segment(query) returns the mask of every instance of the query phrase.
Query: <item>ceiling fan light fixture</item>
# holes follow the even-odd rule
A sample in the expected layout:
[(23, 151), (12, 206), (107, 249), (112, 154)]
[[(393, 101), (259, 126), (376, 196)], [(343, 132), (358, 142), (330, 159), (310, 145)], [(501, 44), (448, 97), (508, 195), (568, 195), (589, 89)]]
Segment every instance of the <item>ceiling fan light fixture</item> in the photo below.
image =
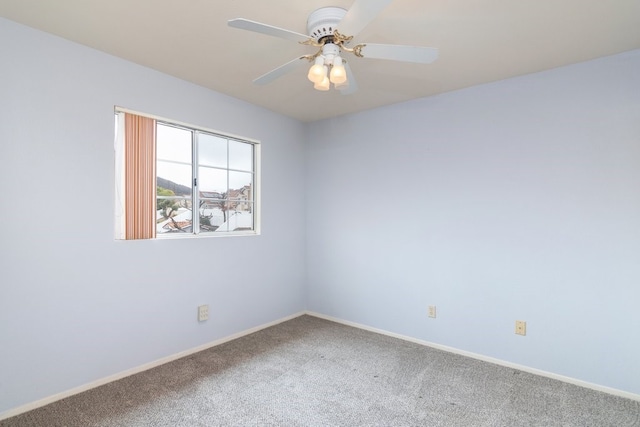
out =
[(325, 75), (323, 80), (321, 82), (317, 83), (314, 84), (314, 88), (317, 90), (322, 91), (328, 91), (330, 88), (330, 82), (329, 78)]
[(316, 57), (314, 65), (311, 66), (308, 73), (308, 79), (315, 84), (321, 83), (326, 76), (327, 72), (327, 68), (324, 64), (324, 57), (320, 56)]
[(330, 75), (330, 81), (335, 85), (339, 85), (344, 84), (347, 80), (346, 72), (341, 56), (336, 56), (333, 60), (333, 64)]
[(341, 56), (351, 54), (358, 58), (380, 59), (423, 64), (427, 64), (437, 60), (438, 49), (418, 46), (362, 43), (349, 47), (354, 37), (370, 23), (392, 0), (354, 0), (349, 11), (339, 7), (324, 7), (316, 10), (309, 15), (307, 22), (307, 35), (242, 18), (233, 19), (228, 21), (229, 26), (297, 42), (302, 45), (320, 48), (315, 54), (302, 55), (267, 73), (254, 80), (254, 84), (266, 84), (291, 71), (305, 60), (313, 62), (307, 76), (317, 90), (328, 91), (332, 83), (344, 96), (354, 93), (358, 87), (350, 65)]

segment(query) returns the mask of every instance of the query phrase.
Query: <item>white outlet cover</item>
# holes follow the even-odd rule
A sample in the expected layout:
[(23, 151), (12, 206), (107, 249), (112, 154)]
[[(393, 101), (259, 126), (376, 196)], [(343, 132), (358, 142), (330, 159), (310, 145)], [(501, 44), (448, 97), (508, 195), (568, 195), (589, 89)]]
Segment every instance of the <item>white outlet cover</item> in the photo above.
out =
[(209, 316), (209, 306), (207, 305), (203, 305), (198, 307), (198, 319), (199, 321), (203, 321), (208, 320)]
[(428, 316), (432, 318), (436, 318), (436, 306), (428, 306)]

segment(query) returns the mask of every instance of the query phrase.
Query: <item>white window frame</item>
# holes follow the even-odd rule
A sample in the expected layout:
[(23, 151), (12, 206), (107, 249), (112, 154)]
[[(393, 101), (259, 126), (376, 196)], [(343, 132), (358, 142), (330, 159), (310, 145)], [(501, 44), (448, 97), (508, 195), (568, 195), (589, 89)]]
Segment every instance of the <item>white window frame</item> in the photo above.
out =
[[(156, 120), (156, 125), (161, 124), (187, 130), (192, 132), (192, 223), (192, 231), (187, 233), (157, 233), (154, 240), (161, 240), (168, 239), (243, 236), (255, 236), (261, 234), (261, 199), (260, 195), (261, 183), (261, 144), (259, 140), (236, 135), (157, 116), (115, 106), (115, 114), (123, 118), (124, 112)], [(200, 221), (198, 212), (199, 190), (197, 179), (198, 170), (197, 139), (195, 135), (199, 132), (217, 137), (253, 145), (253, 202), (253, 230), (200, 232)], [(124, 120), (117, 120), (115, 144), (116, 164), (116, 234), (117, 236), (122, 225), (123, 198), (124, 178), (122, 170), (123, 159), (124, 129)], [(235, 170), (227, 167), (227, 172)]]

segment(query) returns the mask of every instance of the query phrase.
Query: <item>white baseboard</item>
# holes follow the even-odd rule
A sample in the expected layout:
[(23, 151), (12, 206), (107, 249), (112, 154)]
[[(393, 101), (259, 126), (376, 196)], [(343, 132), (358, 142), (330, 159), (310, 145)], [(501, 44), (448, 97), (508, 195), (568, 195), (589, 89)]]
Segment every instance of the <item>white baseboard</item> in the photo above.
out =
[(216, 346), (284, 322), (305, 314), (305, 312), (301, 312), (277, 320), (266, 324), (260, 325), (220, 339), (147, 363), (91, 382), (74, 388), (0, 413), (0, 421), (29, 411), (49, 404), (54, 402), (115, 381), (156, 367)]
[(356, 323), (314, 312), (308, 311), (305, 314), (338, 323), (396, 338), (441, 350), (479, 360), (514, 369), (533, 374), (557, 380), (582, 387), (637, 401), (640, 401), (640, 395), (609, 387), (600, 385), (569, 377), (510, 362), (471, 352), (410, 337)]

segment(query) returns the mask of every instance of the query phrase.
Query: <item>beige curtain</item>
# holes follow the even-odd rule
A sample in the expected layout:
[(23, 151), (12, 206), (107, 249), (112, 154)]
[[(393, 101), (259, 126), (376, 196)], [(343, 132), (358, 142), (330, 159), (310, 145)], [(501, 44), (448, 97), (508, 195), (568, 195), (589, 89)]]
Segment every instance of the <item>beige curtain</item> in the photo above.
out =
[(125, 217), (124, 221), (125, 233), (125, 239), (150, 239), (156, 237), (156, 179), (155, 120), (125, 112), (124, 165)]

